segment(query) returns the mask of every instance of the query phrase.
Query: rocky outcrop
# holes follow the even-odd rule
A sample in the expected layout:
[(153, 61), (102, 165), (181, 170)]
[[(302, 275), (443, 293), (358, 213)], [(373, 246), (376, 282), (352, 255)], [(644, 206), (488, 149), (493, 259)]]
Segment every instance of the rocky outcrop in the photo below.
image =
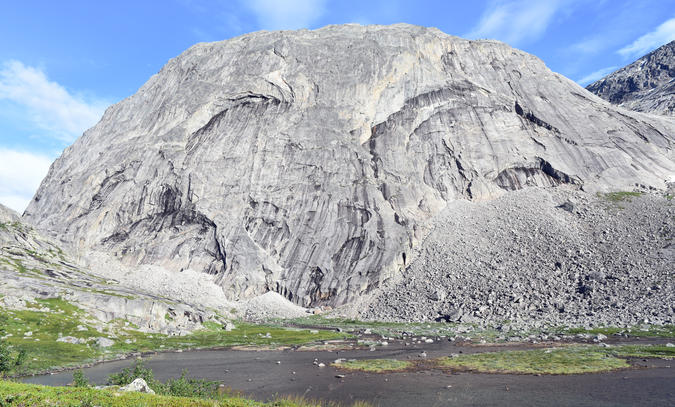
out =
[[(100, 277), (81, 265), (69, 253), (22, 221), (17, 215), (0, 204), (0, 309), (35, 309), (36, 299), (60, 298), (86, 311), (87, 317), (95, 325), (121, 320), (134, 325), (141, 331), (174, 334), (186, 333), (201, 327), (205, 320), (221, 318), (212, 311), (206, 311), (199, 300), (189, 303), (161, 297), (145, 291), (137, 286), (126, 286), (115, 280), (110, 280)], [(100, 338), (99, 346), (111, 346), (106, 338)]]
[(469, 41), (426, 28), (407, 25), (383, 26), (345, 25), (311, 31), (259, 32), (220, 42), (195, 45), (170, 62), (134, 95), (109, 108), (101, 121), (70, 146), (52, 166), (23, 218), (84, 254), (104, 251), (130, 265), (151, 264), (175, 272), (194, 270), (214, 275), (230, 299), (246, 298), (273, 291), (302, 306), (337, 305), (349, 302), (383, 284), (409, 265), (413, 250), (434, 225), (434, 218), (453, 201), (485, 201), (526, 187), (567, 185), (589, 191), (631, 189), (636, 183), (659, 189), (674, 176), (673, 147), (675, 122), (618, 109), (550, 70), (538, 58), (495, 41)]
[(671, 116), (675, 116), (675, 41), (672, 41), (619, 70), (594, 83), (587, 86), (588, 90), (610, 102), (632, 110)]

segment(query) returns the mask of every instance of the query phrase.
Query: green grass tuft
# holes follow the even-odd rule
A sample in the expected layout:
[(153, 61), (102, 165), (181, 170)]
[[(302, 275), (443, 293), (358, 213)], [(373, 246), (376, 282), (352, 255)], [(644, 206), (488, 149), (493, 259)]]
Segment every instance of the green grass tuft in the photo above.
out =
[(334, 363), (333, 366), (343, 369), (351, 370), (355, 370), (367, 372), (383, 373), (387, 372), (402, 371), (413, 366), (413, 362), (391, 359), (365, 359), (363, 360), (350, 360), (339, 363)]
[(620, 192), (600, 193), (596, 194), (602, 198), (608, 201), (616, 203), (624, 201), (630, 201), (632, 198), (641, 196), (642, 194), (641, 192), (619, 191)]
[(593, 335), (602, 334), (608, 336), (623, 334), (635, 337), (650, 337), (655, 338), (659, 337), (666, 338), (675, 338), (675, 325), (646, 325), (642, 326), (636, 326), (627, 328), (613, 327), (577, 328), (570, 328), (560, 327), (551, 329), (552, 333), (563, 334), (589, 334)]
[(625, 345), (621, 346), (618, 346), (606, 349), (606, 353), (621, 357), (652, 358), (675, 359), (675, 347), (671, 347), (659, 345)]

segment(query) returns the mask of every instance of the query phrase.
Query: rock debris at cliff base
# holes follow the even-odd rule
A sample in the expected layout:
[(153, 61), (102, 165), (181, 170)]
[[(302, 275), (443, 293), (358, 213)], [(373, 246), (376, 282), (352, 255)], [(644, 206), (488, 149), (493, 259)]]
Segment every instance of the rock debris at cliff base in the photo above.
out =
[(512, 326), (553, 325), (581, 326), (659, 324), (675, 324), (675, 242), (675, 204), (670, 194), (626, 194), (594, 195), (567, 188), (533, 188), (510, 193), (493, 201), (477, 203), (457, 201), (436, 216), (433, 230), (415, 253), (415, 258), (398, 280), (387, 284), (369, 300), (353, 310), (362, 318), (384, 320), (446, 321), (498, 325), (509, 321)]

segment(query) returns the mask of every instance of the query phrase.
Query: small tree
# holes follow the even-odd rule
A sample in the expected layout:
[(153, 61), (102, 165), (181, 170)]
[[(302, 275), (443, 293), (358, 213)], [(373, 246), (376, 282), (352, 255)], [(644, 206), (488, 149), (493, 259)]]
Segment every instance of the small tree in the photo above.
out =
[(82, 370), (83, 369), (77, 369), (73, 374), (73, 385), (76, 387), (89, 387), (89, 382)]
[(132, 367), (125, 368), (119, 373), (109, 375), (107, 382), (110, 385), (125, 386), (129, 384), (137, 378), (142, 378), (148, 385), (152, 389), (157, 393), (161, 393), (163, 389), (163, 384), (155, 379), (153, 371), (150, 369), (145, 367), (142, 361), (137, 360)]
[[(18, 367), (24, 363), (26, 356), (26, 352), (22, 349), (15, 351), (5, 340), (0, 338), (0, 377), (1, 377), (7, 374), (12, 370)], [(0, 337), (4, 336), (6, 332), (5, 327), (7, 323), (7, 317), (3, 315), (0, 315)]]

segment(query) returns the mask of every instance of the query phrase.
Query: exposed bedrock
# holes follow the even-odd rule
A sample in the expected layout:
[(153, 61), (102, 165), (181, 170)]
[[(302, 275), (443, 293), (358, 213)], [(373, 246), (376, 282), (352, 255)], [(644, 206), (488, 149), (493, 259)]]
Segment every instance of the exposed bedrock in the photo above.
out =
[(675, 116), (675, 41), (671, 41), (628, 65), (587, 86), (588, 90), (610, 102), (635, 111), (671, 116)]
[(109, 252), (128, 264), (154, 264), (176, 271), (191, 269), (214, 274), (230, 299), (244, 298), (274, 290), (301, 306), (338, 305), (351, 301), (396, 276), (411, 259), (413, 249), (434, 225), (434, 216), (456, 200), (488, 200), (524, 187), (568, 184), (587, 191), (631, 189), (636, 183), (660, 189), (674, 176), (673, 147), (675, 121), (627, 111), (611, 105), (549, 69), (537, 58), (496, 41), (468, 41), (431, 29), (407, 25), (383, 26), (345, 25), (311, 31), (259, 32), (220, 42), (197, 44), (172, 60), (134, 95), (109, 108), (100, 122), (69, 147), (53, 165), (23, 218), (86, 254), (91, 250)]

